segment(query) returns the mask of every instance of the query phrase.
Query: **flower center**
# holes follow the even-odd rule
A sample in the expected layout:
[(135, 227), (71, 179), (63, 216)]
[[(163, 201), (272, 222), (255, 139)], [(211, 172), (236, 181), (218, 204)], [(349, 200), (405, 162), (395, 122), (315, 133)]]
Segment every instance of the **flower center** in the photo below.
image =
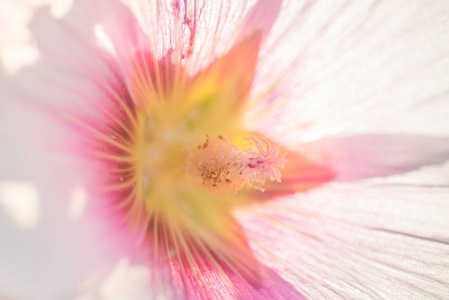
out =
[(286, 153), (279, 155), (278, 147), (271, 145), (265, 138), (244, 138), (249, 144), (248, 150), (234, 144), (228, 136), (220, 134), (215, 138), (207, 133), (203, 141), (199, 142), (195, 134), (179, 124), (170, 126), (157, 126), (150, 120), (146, 121), (142, 155), (143, 166), (142, 175), (142, 186), (147, 197), (146, 201), (147, 205), (153, 205), (155, 200), (150, 195), (156, 190), (160, 190), (159, 194), (176, 194), (185, 187), (192, 185), (200, 192), (215, 192), (215, 197), (225, 196), (231, 192), (236, 193), (245, 186), (264, 191), (263, 185), (267, 179), (280, 182), (281, 176), (279, 169), (283, 168), (286, 162), (285, 157)]
[(106, 180), (106, 190), (112, 200), (114, 213), (118, 210), (125, 223), (144, 233), (143, 242), (148, 244), (153, 263), (169, 266), (168, 270), (181, 274), (193, 274), (202, 269), (221, 269), (224, 273), (234, 274), (251, 282), (258, 282), (257, 265), (242, 231), (233, 216), (233, 209), (258, 200), (240, 192), (244, 186), (262, 191), (266, 180), (280, 181), (280, 170), (286, 164), (285, 154), (279, 154), (278, 148), (262, 137), (254, 137), (244, 130), (243, 119), (255, 70), (260, 36), (255, 35), (235, 44), (229, 52), (216, 59), (195, 74), (189, 74), (184, 66), (169, 52), (165, 58), (157, 58), (146, 52), (137, 52), (127, 91), (120, 87), (115, 90), (104, 88), (119, 108), (105, 131), (113, 130), (112, 135), (106, 135), (86, 125), (86, 130), (94, 132), (99, 140), (98, 155), (105, 163), (110, 175)]

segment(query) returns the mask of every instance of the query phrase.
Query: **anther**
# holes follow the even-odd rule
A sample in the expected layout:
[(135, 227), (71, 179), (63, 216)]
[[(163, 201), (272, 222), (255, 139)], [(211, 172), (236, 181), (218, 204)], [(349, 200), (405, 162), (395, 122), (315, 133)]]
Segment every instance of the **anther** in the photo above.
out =
[(231, 142), (227, 136), (219, 134), (218, 139), (213, 139), (210, 135), (206, 135), (206, 141), (201, 146), (189, 150), (190, 157), (188, 164), (188, 173), (201, 179), (202, 185), (222, 193), (226, 193), (232, 190), (236, 192), (246, 185), (249, 188), (254, 188), (264, 191), (262, 187), (266, 180), (266, 176), (270, 180), (280, 182), (281, 174), (278, 169), (283, 168), (286, 162), (285, 157), (286, 153), (279, 155), (279, 150), (277, 146), (273, 146), (266, 140), (262, 138), (254, 138), (247, 139), (249, 142), (249, 149), (241, 149)]

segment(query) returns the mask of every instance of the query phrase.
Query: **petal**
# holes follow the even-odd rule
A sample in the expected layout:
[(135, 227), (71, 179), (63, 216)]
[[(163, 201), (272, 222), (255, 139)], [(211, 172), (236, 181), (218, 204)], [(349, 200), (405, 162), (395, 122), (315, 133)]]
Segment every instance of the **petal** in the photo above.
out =
[(449, 265), (449, 261), (446, 254), (449, 249), (449, 236), (446, 229), (446, 221), (449, 216), (449, 207), (446, 200), (448, 192), (447, 187), (435, 188), (426, 188), (419, 185), (383, 185), (379, 183), (351, 185), (347, 184), (336, 184), (306, 193), (284, 198), (279, 198), (274, 202), (265, 204), (246, 211), (239, 211), (237, 215), (250, 239), (255, 255), (262, 261), (279, 273), (281, 277), (292, 283), (302, 294), (311, 299), (331, 298), (336, 299), (368, 299), (391, 298), (399, 299), (444, 298), (448, 291), (449, 276), (446, 271)]
[[(0, 148), (0, 202), (2, 250), (0, 254), (0, 297), (15, 297), (29, 299), (58, 299), (72, 297), (86, 280), (99, 278), (120, 257), (128, 254), (136, 247), (137, 237), (120, 227), (114, 215), (99, 216), (97, 212), (105, 199), (95, 199), (89, 187), (103, 180), (97, 164), (85, 156), (88, 145), (85, 132), (73, 124), (75, 118), (85, 123), (111, 125), (106, 105), (102, 111), (99, 107), (106, 103), (112, 104), (111, 96), (105, 98), (104, 85), (99, 87), (98, 82), (111, 84), (119, 82), (115, 66), (111, 66), (108, 54), (97, 47), (91, 10), (86, 10), (81, 2), (76, 2), (64, 19), (55, 19), (46, 8), (39, 10), (32, 23), (31, 28), (41, 49), (41, 58), (35, 65), (23, 69), (13, 75), (0, 74), (2, 82), (0, 109), (1, 120), (0, 133), (2, 137)], [(17, 201), (35, 206), (24, 216), (20, 216), (21, 208), (17, 209)]]
[[(242, 20), (235, 20), (242, 22), (240, 30), (227, 40), (227, 47), (220, 51), (216, 51), (217, 44), (209, 50), (201, 44), (201, 48), (195, 51), (198, 44), (197, 35), (199, 40), (204, 38), (203, 27), (205, 22), (211, 22), (206, 18), (205, 11), (212, 16), (224, 8), (206, 3), (200, 6), (195, 2), (186, 1), (182, 3), (175, 1), (169, 6), (140, 2), (136, 3), (142, 9), (136, 13), (137, 18), (129, 8), (119, 2), (98, 0), (95, 4), (96, 8), (100, 12), (100, 22), (112, 43), (128, 87), (138, 106), (148, 115), (159, 107), (150, 103), (156, 101), (163, 102), (167, 100), (167, 90), (174, 90), (179, 93), (173, 97), (183, 99), (186, 74), (202, 73), (212, 77), (215, 73), (221, 76), (225, 73), (232, 74), (237, 65), (240, 72), (234, 76), (240, 80), (242, 71), (246, 71), (245, 80), (252, 81), (254, 64), (262, 37), (269, 32), (279, 12), (281, 1), (268, 1), (260, 0), (250, 9)], [(207, 60), (190, 56), (206, 51)], [(223, 57), (231, 61), (232, 66), (228, 68), (222, 64)], [(145, 33), (139, 22), (139, 17), (144, 19), (143, 24), (148, 26)], [(202, 80), (201, 85), (210, 86), (214, 85)], [(210, 70), (204, 72), (199, 70), (198, 65)], [(222, 26), (221, 21), (217, 21), (217, 26)], [(234, 98), (243, 97), (239, 95)], [(243, 85), (247, 88), (247, 83)]]
[[(146, 265), (133, 264), (126, 260), (122, 260), (115, 266), (113, 271), (100, 285), (98, 289), (90, 293), (85, 294), (86, 299), (96, 299), (94, 295), (101, 295), (105, 299), (120, 300), (125, 298), (134, 300), (141, 299), (148, 299), (149, 295), (157, 295), (161, 297), (154, 296), (152, 299), (176, 299), (170, 289), (160, 291), (167, 287), (159, 286), (150, 288), (148, 283), (151, 279), (150, 271)], [(265, 268), (262, 272), (266, 274), (267, 281), (266, 287), (257, 289), (249, 287), (244, 281), (238, 278), (232, 278), (235, 285), (239, 288), (238, 294), (241, 298), (248, 299), (305, 299), (292, 285), (281, 278), (272, 270)], [(217, 274), (206, 274), (205, 278), (207, 281), (209, 288), (214, 290), (214, 296), (218, 299), (234, 299), (221, 280), (217, 279)], [(198, 290), (192, 299), (202, 299), (199, 292), (203, 288), (197, 287)], [(155, 290), (159, 290), (159, 295)]]
[(240, 36), (245, 37), (253, 34), (260, 31), (262, 36), (266, 36), (277, 19), (281, 9), (282, 0), (258, 0), (250, 10), (247, 14), (241, 26), (242, 30), (240, 33)]
[[(227, 51), (237, 42), (258, 32), (264, 35), (268, 34), (280, 10), (282, 0), (270, 1), (263, 0), (251, 1), (204, 1), (200, 2), (195, 0), (173, 1), (166, 3), (154, 1), (134, 0), (130, 6), (148, 36), (152, 48), (156, 45), (164, 50), (175, 50), (176, 56), (180, 55), (186, 57), (193, 56), (189, 62), (190, 74), (194, 74), (211, 63), (215, 59)], [(180, 58), (176, 57), (176, 61)]]
[[(114, 52), (127, 86), (139, 107), (148, 113), (148, 109), (144, 103), (143, 99), (135, 89), (136, 84), (132, 80), (136, 77), (135, 73), (137, 73), (138, 86), (146, 86), (148, 82), (152, 82), (151, 74), (144, 68), (148, 64), (159, 66), (156, 61), (157, 57), (150, 56), (151, 50), (156, 50), (152, 53), (157, 53), (157, 51), (142, 30), (135, 17), (127, 6), (118, 1), (109, 1), (99, 0), (93, 2), (96, 11), (98, 11), (97, 15), (98, 19), (107, 38), (111, 43), (114, 49)], [(156, 73), (163, 72), (158, 69)]]
[[(283, 144), (297, 146), (301, 143), (330, 136), (375, 133), (438, 135), (447, 134), (449, 108), (447, 104), (448, 94), (449, 41), (446, 33), (448, 26), (447, 17), (449, 6), (446, 1), (438, 1), (429, 5), (427, 1), (414, 1), (412, 5), (407, 1), (396, 0), (392, 1), (331, 2), (319, 1), (304, 3), (302, 7), (291, 2), (285, 3), (271, 35), (261, 52), (263, 59), (259, 65), (259, 71), (254, 83), (253, 97), (256, 105), (251, 114), (254, 118), (252, 129), (264, 132), (271, 138)], [(266, 126), (275, 122), (279, 126)]]
[(332, 180), (345, 181), (355, 180), (373, 177), (380, 177), (406, 173), (421, 168), (436, 164), (441, 164), (449, 159), (449, 138), (406, 135), (395, 135), (359, 135), (337, 138), (330, 138), (300, 146), (300, 152), (314, 161), (328, 167), (336, 175)]
[(257, 196), (252, 193), (254, 197), (261, 197), (268, 199), (274, 195), (294, 193), (311, 189), (332, 181), (352, 181), (375, 177), (382, 177), (402, 174), (419, 169), (443, 163), (449, 160), (449, 138), (406, 135), (356, 135), (354, 136), (328, 138), (300, 146), (296, 151), (288, 153), (288, 163), (282, 173), (282, 183), (269, 184), (266, 186), (267, 192), (262, 196)]

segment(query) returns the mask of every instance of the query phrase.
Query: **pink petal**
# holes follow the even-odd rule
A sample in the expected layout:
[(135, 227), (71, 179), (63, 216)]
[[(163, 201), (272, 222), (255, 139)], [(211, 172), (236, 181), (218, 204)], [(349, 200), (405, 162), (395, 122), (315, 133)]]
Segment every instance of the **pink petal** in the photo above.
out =
[(355, 180), (374, 177), (381, 177), (406, 173), (421, 168), (436, 164), (441, 164), (449, 159), (449, 139), (444, 138), (409, 135), (356, 135), (347, 137), (335, 138), (329, 138), (302, 146), (300, 152), (307, 156), (311, 156), (316, 162), (327, 166), (335, 175), (334, 180), (342, 181)]
[(272, 1), (258, 0), (253, 3), (248, 1), (206, 1), (200, 2), (195, 0), (173, 1), (166, 3), (154, 1), (136, 0), (131, 6), (140, 24), (150, 40), (150, 46), (155, 47), (155, 45), (164, 50), (179, 50), (187, 58), (191, 55), (189, 65), (189, 73), (194, 74), (228, 51), (235, 43), (258, 32), (264, 36), (269, 32), (280, 10), (281, 0)]
[[(145, 65), (150, 64), (158, 64), (154, 60), (158, 58), (151, 55), (151, 50), (156, 50), (150, 43), (148, 38), (142, 30), (135, 17), (127, 6), (118, 1), (109, 1), (100, 0), (92, 2), (97, 12), (97, 17), (107, 37), (114, 47), (116, 58), (120, 67), (122, 75), (125, 79), (126, 84), (134, 99), (141, 99), (138, 93), (135, 89), (133, 78), (136, 72), (140, 74), (139, 84), (144, 85), (146, 81), (151, 81), (153, 80), (145, 69)], [(137, 102), (141, 109), (147, 112), (148, 108), (141, 102)]]
[[(114, 261), (135, 249), (138, 238), (119, 225), (113, 214), (98, 219), (98, 206), (105, 205), (105, 199), (96, 198), (97, 202), (89, 201), (94, 196), (89, 187), (103, 180), (99, 162), (93, 163), (85, 154), (91, 145), (84, 126), (82, 130), (76, 124), (75, 119), (85, 125), (89, 124), (101, 131), (118, 125), (106, 121), (111, 119), (106, 110), (111, 108), (111, 97), (105, 97), (104, 86), (96, 84), (100, 82), (117, 88), (121, 88), (116, 66), (111, 65), (108, 54), (98, 50), (92, 28), (94, 23), (90, 10), (85, 11), (85, 7), (75, 6), (64, 19), (54, 19), (46, 9), (41, 9), (33, 20), (31, 28), (42, 51), (42, 57), (36, 66), (24, 69), (9, 78), (1, 74), (2, 84), (0, 108), (1, 120), (0, 132), (2, 136), (0, 167), (0, 190), (8, 186), (30, 185), (37, 191), (40, 213), (37, 224), (25, 231), (14, 225), (14, 219), (2, 210), (2, 229), (0, 233), (2, 241), (0, 280), (1, 296), (40, 299), (59, 299), (76, 294), (81, 283), (104, 274)], [(1, 201), (14, 201), (14, 194), (8, 193), (9, 198)], [(89, 202), (84, 209), (79, 207), (80, 202)]]
[[(226, 49), (216, 53), (217, 44), (211, 49), (203, 48), (194, 51), (198, 44), (197, 37), (199, 30), (200, 23), (204, 21), (206, 11), (210, 14), (215, 13), (213, 10), (222, 8), (200, 6), (196, 3), (174, 1), (172, 5), (138, 3), (141, 10), (135, 14), (144, 19), (143, 23), (150, 26), (146, 33), (141, 27), (136, 17), (130, 9), (119, 2), (99, 0), (94, 3), (97, 10), (98, 10), (101, 24), (114, 47), (123, 75), (126, 80), (127, 86), (138, 106), (148, 114), (152, 110), (147, 103), (151, 101), (160, 101), (164, 90), (173, 89), (174, 83), (183, 81), (184, 71), (193, 74), (199, 71), (198, 66), (206, 67), (202, 59), (196, 60), (190, 56), (201, 51), (215, 52), (214, 56), (209, 56), (206, 64), (214, 65), (217, 57), (234, 50)], [(265, 36), (273, 25), (280, 10), (281, 1), (267, 1), (261, 0), (255, 4), (241, 21), (241, 29), (235, 41), (228, 41), (228, 47), (237, 48), (242, 48), (241, 43), (248, 49), (252, 57), (246, 57), (245, 49), (241, 50), (243, 64), (237, 59), (229, 60), (240, 65), (248, 64), (248, 70), (252, 73), (254, 61), (257, 57), (261, 36)], [(184, 61), (190, 59), (187, 70), (181, 67)], [(184, 41), (188, 37), (184, 37), (185, 32), (189, 32), (188, 42)], [(253, 74), (249, 74), (247, 79), (252, 79)], [(177, 29), (182, 33), (177, 33)]]
[(282, 0), (258, 0), (250, 10), (247, 14), (241, 26), (242, 30), (241, 29), (240, 35), (243, 37), (254, 34), (256, 32), (260, 32), (262, 36), (266, 36), (270, 32), (271, 28), (276, 21), (279, 15), (281, 7)]

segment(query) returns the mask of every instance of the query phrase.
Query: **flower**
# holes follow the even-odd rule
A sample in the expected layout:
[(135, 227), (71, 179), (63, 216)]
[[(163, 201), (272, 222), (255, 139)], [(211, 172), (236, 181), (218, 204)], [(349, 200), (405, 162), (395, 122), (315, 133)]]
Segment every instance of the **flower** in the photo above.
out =
[[(424, 1), (308, 1), (156, 1), (76, 0), (56, 16), (46, 8), (35, 9), (30, 28), (33, 38), (28, 44), (9, 39), (2, 44), (1, 135), (0, 192), (2, 249), (0, 253), (0, 296), (15, 299), (61, 299), (79, 296), (97, 299), (151, 299), (161, 296), (178, 299), (317, 299), (442, 298), (448, 295), (447, 164), (449, 158), (447, 76), (449, 43), (445, 34), (449, 5), (439, 1), (430, 5)], [(22, 49), (30, 58), (21, 69), (15, 69), (10, 49)]]

